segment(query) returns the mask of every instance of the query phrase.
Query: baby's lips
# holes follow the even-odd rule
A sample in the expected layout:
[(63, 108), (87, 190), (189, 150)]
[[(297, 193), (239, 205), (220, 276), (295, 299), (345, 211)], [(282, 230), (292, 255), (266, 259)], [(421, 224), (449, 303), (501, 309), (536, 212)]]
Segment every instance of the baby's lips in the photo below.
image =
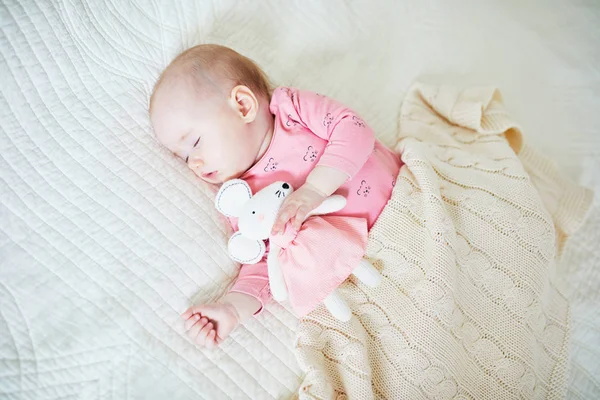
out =
[(208, 173), (203, 173), (201, 174), (203, 178), (209, 178), (216, 174), (217, 171), (213, 171)]

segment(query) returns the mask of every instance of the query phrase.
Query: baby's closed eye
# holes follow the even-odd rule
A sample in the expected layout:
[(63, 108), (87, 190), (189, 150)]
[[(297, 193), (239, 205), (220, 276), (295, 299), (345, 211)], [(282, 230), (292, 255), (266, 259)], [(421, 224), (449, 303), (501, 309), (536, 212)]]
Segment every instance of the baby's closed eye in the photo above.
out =
[[(202, 137), (198, 137), (198, 138), (195, 143), (194, 142), (193, 148), (197, 147), (198, 144), (201, 138)], [(186, 155), (185, 162), (188, 163), (189, 159), (189, 154), (187, 157)]]

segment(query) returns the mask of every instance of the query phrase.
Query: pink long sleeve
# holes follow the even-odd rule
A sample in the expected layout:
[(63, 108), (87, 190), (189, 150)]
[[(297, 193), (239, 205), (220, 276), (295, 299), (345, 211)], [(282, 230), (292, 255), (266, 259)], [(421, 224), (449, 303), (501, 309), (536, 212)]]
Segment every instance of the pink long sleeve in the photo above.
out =
[(274, 114), (283, 113), (288, 115), (278, 115), (282, 120), (286, 120), (286, 124), (299, 124), (309, 130), (315, 135), (327, 141), (328, 144), (317, 164), (334, 168), (344, 172), (351, 178), (362, 168), (373, 152), (375, 141), (374, 132), (358, 115), (342, 104), (330, 98), (308, 91), (303, 91), (293, 88), (281, 87), (274, 91), (271, 110)]
[(246, 264), (242, 265), (237, 280), (230, 291), (245, 294), (254, 297), (261, 303), (261, 308), (254, 314), (259, 314), (271, 298), (271, 293), (269, 285), (268, 272), (266, 258), (265, 258), (256, 264)]

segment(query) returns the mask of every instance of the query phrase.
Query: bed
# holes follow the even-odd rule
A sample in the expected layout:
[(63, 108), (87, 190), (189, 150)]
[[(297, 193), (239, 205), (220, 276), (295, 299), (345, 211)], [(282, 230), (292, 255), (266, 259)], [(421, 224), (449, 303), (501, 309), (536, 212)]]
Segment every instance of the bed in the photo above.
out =
[[(600, 125), (600, 5), (587, 1), (475, 2), (409, 1), (348, 2), (144, 1), (6, 1), (1, 4), (0, 176), (0, 399), (94, 398), (175, 399), (201, 398), (280, 399), (295, 397), (304, 375), (294, 356), (296, 319), (286, 307), (272, 303), (261, 316), (246, 323), (217, 351), (201, 351), (185, 339), (179, 315), (191, 302), (213, 301), (226, 292), (237, 273), (237, 266), (226, 256), (225, 245), (229, 232), (212, 205), (213, 189), (205, 186), (154, 140), (147, 115), (148, 98), (158, 74), (178, 52), (198, 43), (214, 42), (231, 46), (259, 63), (275, 83), (323, 92), (355, 108), (373, 127), (382, 141), (391, 145), (397, 133), (400, 105), (412, 81), (465, 85), (493, 84), (501, 89), (507, 109), (522, 126), (526, 142), (554, 159), (575, 181), (596, 191), (600, 188), (600, 140), (597, 133)], [(571, 304), (572, 319), (570, 372), (567, 399), (591, 399), (600, 397), (600, 312), (598, 308), (600, 276), (600, 205), (596, 199), (586, 223), (567, 243), (556, 277)]]

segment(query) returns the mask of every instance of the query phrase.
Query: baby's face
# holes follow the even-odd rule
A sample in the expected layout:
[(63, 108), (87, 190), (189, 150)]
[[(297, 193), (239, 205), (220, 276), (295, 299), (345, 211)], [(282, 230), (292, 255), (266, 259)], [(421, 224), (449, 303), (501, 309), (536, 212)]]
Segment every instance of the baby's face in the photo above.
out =
[(202, 98), (188, 81), (182, 80), (166, 87), (161, 87), (155, 95), (151, 115), (152, 124), (158, 140), (176, 155), (186, 162), (189, 168), (199, 177), (208, 183), (219, 184), (227, 180), (239, 177), (254, 164), (259, 150), (255, 136), (251, 130), (251, 124), (245, 123), (225, 98)]

